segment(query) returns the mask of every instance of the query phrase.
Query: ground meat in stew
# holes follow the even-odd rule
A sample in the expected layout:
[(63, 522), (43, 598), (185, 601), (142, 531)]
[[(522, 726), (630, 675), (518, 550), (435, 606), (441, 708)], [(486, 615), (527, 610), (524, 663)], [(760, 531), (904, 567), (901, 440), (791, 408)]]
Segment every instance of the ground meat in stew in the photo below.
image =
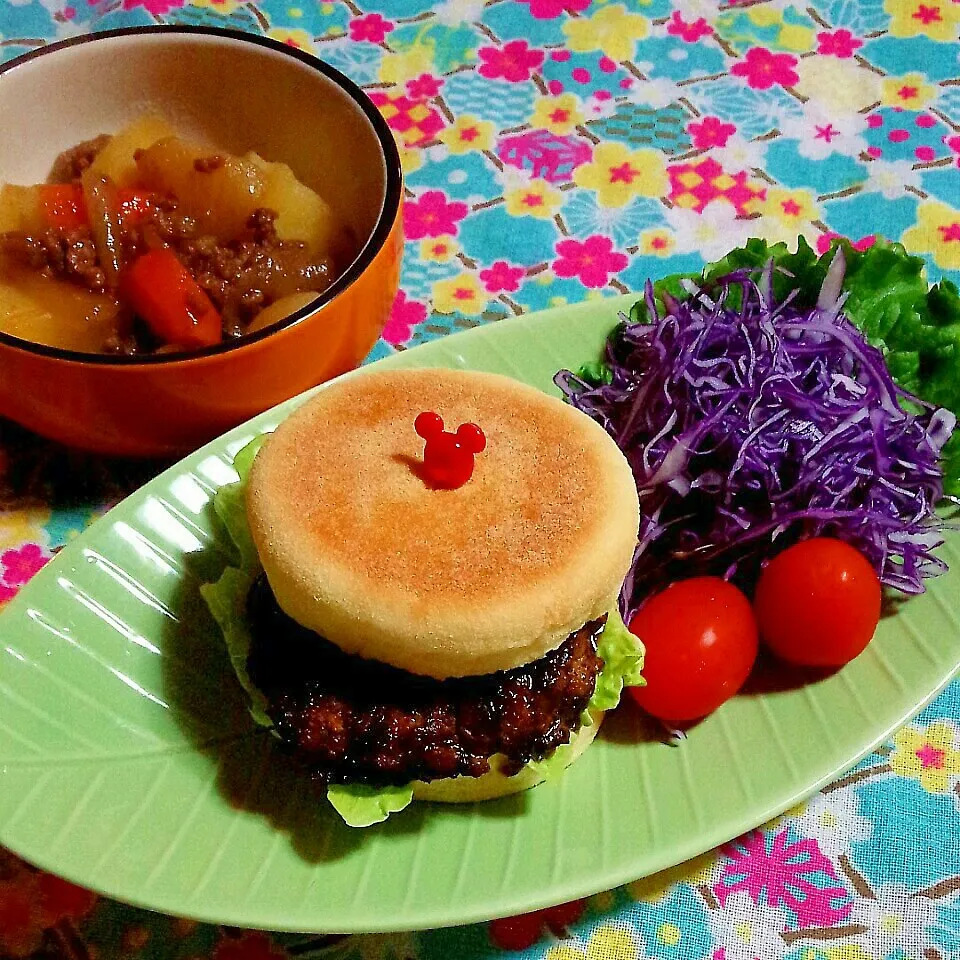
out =
[(56, 183), (67, 183), (78, 181), (85, 170), (90, 166), (97, 155), (113, 137), (107, 134), (103, 134), (77, 145), (60, 154), (55, 161), (50, 175), (49, 182)]
[(251, 680), (268, 696), (270, 715), (281, 738), (314, 776), (323, 781), (396, 784), (461, 775), (480, 776), (489, 769), (488, 758), (496, 753), (506, 754), (516, 769), (569, 741), (592, 694), (603, 663), (596, 651), (596, 639), (604, 624), (602, 619), (587, 624), (544, 658), (514, 670), (484, 676), (437, 681), (343, 653), (332, 644), (296, 623), (280, 610), (264, 576), (259, 578), (247, 599), (253, 638), (248, 664)]
[(104, 291), (105, 275), (99, 264), (96, 248), (90, 233), (86, 228), (66, 229), (49, 228), (36, 235), (17, 233), (0, 234), (0, 254), (6, 254), (45, 275), (61, 277), (95, 292)]
[[(245, 236), (223, 245), (213, 237), (198, 234), (196, 220), (180, 213), (175, 200), (162, 200), (135, 226), (122, 230), (119, 238), (125, 263), (154, 246), (169, 245), (221, 313), (224, 338), (238, 338), (260, 310), (286, 295), (301, 291), (323, 292), (336, 277), (330, 259), (312, 256), (304, 243), (279, 240), (274, 226), (276, 212), (258, 208), (249, 218)], [(90, 231), (86, 228), (62, 229), (49, 228), (36, 235), (9, 233), (0, 235), (0, 252), (42, 273), (64, 279), (97, 292), (104, 291), (105, 278)], [(126, 353), (151, 352), (155, 347), (135, 332), (141, 328), (135, 324), (132, 335), (116, 343), (105, 344), (105, 351)]]

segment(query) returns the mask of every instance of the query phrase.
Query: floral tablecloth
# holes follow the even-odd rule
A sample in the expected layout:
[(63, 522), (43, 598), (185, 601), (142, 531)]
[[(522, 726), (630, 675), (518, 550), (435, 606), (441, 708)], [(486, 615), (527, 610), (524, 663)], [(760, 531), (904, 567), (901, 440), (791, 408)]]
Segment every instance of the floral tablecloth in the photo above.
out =
[[(931, 275), (960, 279), (960, 6), (959, 0), (835, 0), (740, 2), (689, 0), (190, 0), (0, 0), (0, 59), (9, 59), (51, 40), (111, 27), (165, 23), (221, 25), (264, 34), (316, 53), (363, 85), (383, 112), (401, 147), (406, 179), (406, 254), (400, 294), (375, 357), (507, 315), (638, 288), (646, 277), (694, 267), (752, 235), (793, 240), (801, 233), (822, 250), (835, 233), (867, 246), (880, 234), (928, 256)], [(265, 960), (312, 956), (356, 960), (474, 960), (505, 955), (552, 960), (755, 960), (883, 960), (960, 958), (960, 682), (955, 682), (933, 705), (848, 775), (790, 814), (689, 865), (543, 914), (457, 929), (405, 935), (316, 938), (219, 929), (120, 906), (41, 873), (0, 851), (0, 954), (21, 957)], [(0, 606), (96, 514), (149, 476), (152, 467), (79, 457), (0, 423)]]

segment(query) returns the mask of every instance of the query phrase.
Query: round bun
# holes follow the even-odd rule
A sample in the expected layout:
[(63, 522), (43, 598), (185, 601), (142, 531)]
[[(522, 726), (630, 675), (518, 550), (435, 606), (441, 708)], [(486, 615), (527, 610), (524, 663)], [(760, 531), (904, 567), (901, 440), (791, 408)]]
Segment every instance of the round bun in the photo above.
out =
[[(530, 766), (524, 766), (517, 775), (507, 776), (501, 770), (506, 758), (499, 754), (491, 758), (491, 770), (479, 777), (462, 776), (427, 782), (414, 781), (414, 799), (446, 803), (461, 803), (490, 800), (525, 791), (544, 781), (547, 777)], [(570, 741), (571, 749), (566, 758), (565, 767), (569, 767), (581, 756), (597, 735), (604, 713), (599, 711), (590, 713), (593, 719), (592, 725), (581, 727)]]
[[(631, 470), (615, 443), (597, 423), (563, 402), (509, 378), (477, 372), (433, 369), (365, 372), (333, 382), (294, 412), (262, 446), (249, 475), (247, 507), (251, 532), (277, 603), (289, 616), (347, 652), (436, 679), (486, 674), (530, 663), (560, 645), (573, 632), (611, 608), (632, 559), (639, 526), (638, 498)], [(414, 431), (414, 420), (422, 411), (436, 411), (451, 432), (467, 421), (481, 425), (487, 448), (477, 456), (473, 477), (460, 489), (432, 489), (421, 476), (424, 443)]]

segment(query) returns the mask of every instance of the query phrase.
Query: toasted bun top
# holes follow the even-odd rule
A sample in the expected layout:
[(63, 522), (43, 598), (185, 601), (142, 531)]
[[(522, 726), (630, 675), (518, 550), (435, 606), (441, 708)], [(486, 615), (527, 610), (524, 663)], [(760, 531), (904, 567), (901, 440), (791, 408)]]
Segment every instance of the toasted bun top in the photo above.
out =
[[(251, 531), (266, 573), (280, 606), (295, 620), (351, 653), (436, 678), (485, 674), (532, 662), (563, 642), (570, 633), (610, 609), (633, 556), (639, 525), (638, 499), (632, 472), (616, 445), (599, 425), (564, 402), (506, 377), (474, 372), (434, 369), (364, 373), (332, 383), (291, 415), (264, 444), (250, 472), (247, 505)], [(424, 442), (414, 431), (414, 420), (421, 411), (437, 411), (450, 432), (466, 421), (480, 425), (488, 439), (470, 480), (457, 490), (431, 489), (420, 476)]]

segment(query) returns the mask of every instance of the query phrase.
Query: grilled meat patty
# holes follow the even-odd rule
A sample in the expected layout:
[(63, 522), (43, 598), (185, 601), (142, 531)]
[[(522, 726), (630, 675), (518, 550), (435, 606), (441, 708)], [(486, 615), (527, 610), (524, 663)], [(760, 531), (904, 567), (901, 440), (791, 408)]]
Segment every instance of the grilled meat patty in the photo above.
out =
[(588, 622), (554, 650), (537, 661), (506, 672), (440, 681), (348, 654), (288, 617), (280, 608), (264, 576), (260, 576), (248, 595), (248, 611), (253, 637), (248, 663), (250, 678), (266, 695), (277, 732), (315, 777), (326, 782), (360, 782), (385, 785), (466, 775), (480, 776), (489, 770), (489, 757), (504, 754), (515, 770), (569, 741), (594, 690), (603, 662), (597, 654), (596, 642), (605, 620)]

